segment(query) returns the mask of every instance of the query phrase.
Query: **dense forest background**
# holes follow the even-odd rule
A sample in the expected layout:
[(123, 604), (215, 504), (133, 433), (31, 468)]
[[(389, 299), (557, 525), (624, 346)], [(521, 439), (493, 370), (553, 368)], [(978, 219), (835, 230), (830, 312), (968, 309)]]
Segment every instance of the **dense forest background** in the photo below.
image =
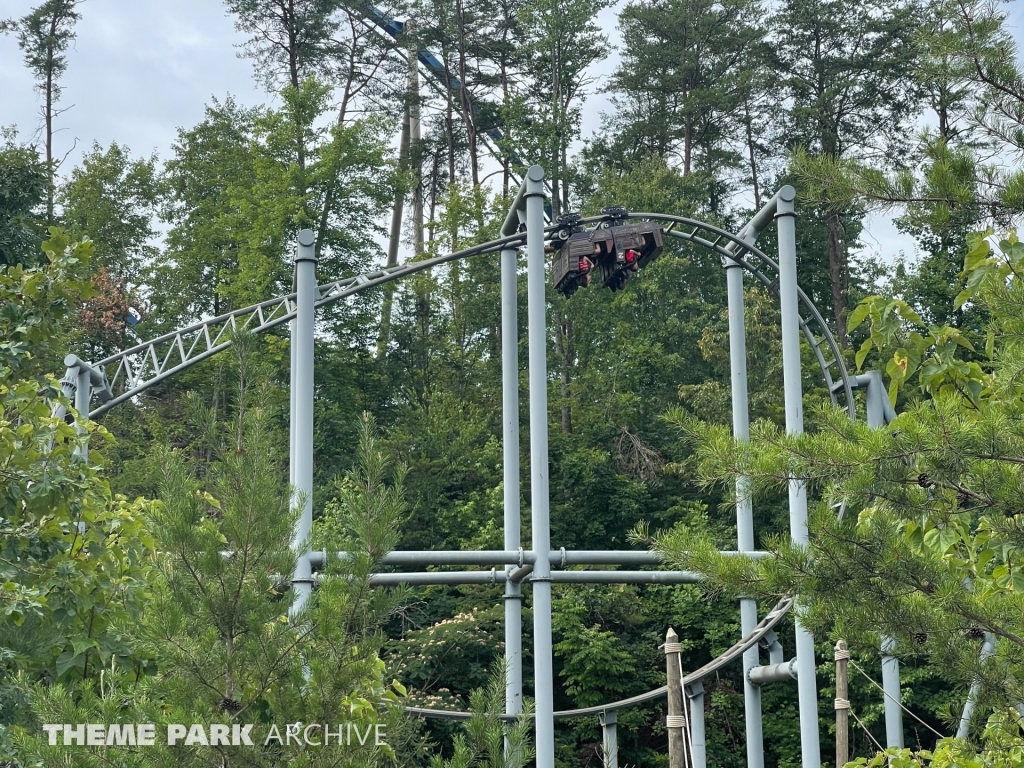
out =
[[(268, 104), (245, 108), (229, 96), (209, 101), (202, 122), (181, 128), (169, 157), (139, 156), (122, 144), (94, 145), (73, 168), (56, 155), (53, 133), (76, 119), (59, 98), (84, 1), (46, 0), (24, 17), (3, 22), (35, 78), (43, 107), (43, 126), (9, 126), (0, 149), (0, 260), (10, 274), (55, 263), (92, 287), (45, 295), (68, 316), (28, 339), (31, 365), (11, 346), (9, 376), (59, 374), (67, 351), (92, 361), (160, 333), (291, 291), (295, 233), (314, 229), (320, 282), (366, 272), (388, 261), (439, 255), (495, 236), (525, 164), (540, 163), (548, 171), (553, 215), (616, 206), (696, 217), (734, 231), (784, 183), (797, 186), (799, 278), (853, 363), (868, 329), (848, 327), (858, 301), (878, 291), (904, 299), (927, 322), (981, 335), (978, 312), (956, 303), (969, 232), (1011, 226), (1024, 201), (1017, 161), (1024, 146), (1024, 83), (1002, 5), (974, 0), (630, 0), (615, 7), (622, 42), (613, 76), (599, 86), (591, 72), (609, 53), (607, 32), (596, 21), (607, 0), (426, 0), (385, 10), (415, 22), (397, 44), (367, 22), (364, 6), (344, 0), (227, 0)], [(500, 549), (502, 509), (499, 272), (496, 259), (483, 256), (333, 306), (317, 319), (315, 506), (322, 546), (356, 539), (384, 549)], [(708, 531), (724, 549), (736, 543), (730, 498), (699, 480), (692, 446), (677, 426), (685, 413), (714, 424), (730, 424), (724, 274), (714, 254), (675, 243), (623, 291), (584, 290), (568, 301), (549, 290), (549, 340), (552, 545), (580, 549), (628, 548), (636, 525)], [(141, 569), (153, 552), (221, 546), (186, 531), (199, 513), (239, 538), (256, 519), (197, 512), (189, 498), (244, 499), (258, 479), (273, 567), (260, 577), (287, 572), (287, 470), (248, 445), (280, 445), (287, 428), (288, 335), (239, 340), (237, 352), (203, 363), (109, 412), (95, 431), (95, 472), (74, 481), (116, 500), (125, 519), (165, 530), (127, 560)], [(222, 566), (206, 560), (188, 583), (182, 562), (137, 573), (139, 588), (99, 625), (78, 626), (38, 603), (3, 632), (5, 684), (0, 709), (4, 729), (30, 725), (23, 675), (46, 687), (42, 712), (106, 706), (117, 658), (137, 681), (194, 661), (187, 644), (224, 651), (239, 612), (268, 619), (278, 609), (208, 596)], [(335, 675), (324, 701), (397, 678), (411, 702), (464, 708), (502, 654), (502, 603), (499, 587), (430, 588), (367, 599), (349, 588), (323, 595), (323, 627), (341, 616), (362, 672), (342, 662), (342, 641), (312, 646)], [(739, 633), (735, 604), (694, 587), (561, 586), (554, 590), (556, 709), (583, 707), (643, 692), (664, 683), (664, 631), (679, 631), (687, 670), (733, 644)], [(778, 310), (771, 296), (751, 289), (747, 308), (752, 417), (780, 420), (782, 409)], [(734, 668), (707, 683), (708, 760), (715, 766), (744, 765), (742, 681)], [(934, 728), (947, 733), (963, 702), (924, 659), (904, 658), (905, 703)], [(800, 761), (795, 688), (777, 684), (764, 689), (766, 764), (791, 767)], [(662, 704), (620, 714), (620, 765), (666, 765)], [(878, 263), (860, 248), (864, 217), (881, 209), (916, 243), (919, 258)], [(448, 753), (455, 727), (394, 721), (399, 765), (426, 765), (433, 750)], [(558, 726), (558, 765), (599, 766), (601, 737), (595, 718)], [(300, 706), (278, 691), (291, 677), (270, 673), (218, 695), (211, 707), (231, 713), (250, 697), (268, 707)], [(881, 741), (881, 701), (868, 680), (855, 675), (850, 696), (867, 729)], [(783, 494), (755, 505), (759, 544), (788, 529)], [(452, 89), (423, 73), (412, 92), (405, 53), (422, 48), (436, 52)], [(595, 136), (580, 137), (586, 98), (600, 86), (612, 104)], [(822, 725), (831, 711), (831, 640), (819, 637)], [(377, 489), (388, 509), (361, 527), (352, 516)], [(178, 613), (195, 601), (219, 630), (209, 637)], [(401, 249), (385, 253), (390, 219), (397, 206), (403, 223)], [(806, 365), (807, 403), (828, 398), (815, 367)], [(185, 706), (186, 685), (137, 706)], [(908, 719), (907, 744), (928, 746), (935, 736)], [(853, 655), (877, 679), (879, 655), (867, 645)], [(395, 147), (412, 115), (422, 120), (421, 138)], [(134, 634), (122, 628), (148, 610), (166, 614)], [(156, 650), (160, 639), (188, 637), (169, 660)], [(854, 730), (854, 754), (874, 752), (868, 733)], [(286, 640), (273, 633), (260, 647), (287, 655)], [(520, 282), (520, 337), (525, 340), (525, 284)], [(423, 211), (423, 235), (412, 232), (416, 209)], [(524, 535), (528, 535), (528, 482), (524, 482)], [(13, 339), (30, 321), (5, 324)], [(863, 364), (885, 367), (876, 349)], [(771, 255), (774, 230), (761, 240)]]

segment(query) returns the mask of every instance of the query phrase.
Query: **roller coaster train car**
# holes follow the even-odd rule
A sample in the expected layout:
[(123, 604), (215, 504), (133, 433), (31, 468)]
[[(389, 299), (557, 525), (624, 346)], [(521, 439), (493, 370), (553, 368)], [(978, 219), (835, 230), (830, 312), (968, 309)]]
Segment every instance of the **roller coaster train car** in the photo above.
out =
[(623, 289), (628, 278), (651, 262), (663, 250), (663, 229), (650, 221), (636, 224), (624, 224), (586, 231), (559, 231), (557, 239), (562, 242), (555, 252), (552, 274), (554, 287), (568, 299), (580, 288), (589, 286), (595, 269), (600, 269), (602, 284), (614, 291)]

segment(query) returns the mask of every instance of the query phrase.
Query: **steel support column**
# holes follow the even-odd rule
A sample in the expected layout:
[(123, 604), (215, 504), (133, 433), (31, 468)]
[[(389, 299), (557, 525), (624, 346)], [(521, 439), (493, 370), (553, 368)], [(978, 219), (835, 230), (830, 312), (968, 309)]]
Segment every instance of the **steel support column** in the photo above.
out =
[[(787, 184), (779, 192), (776, 218), (778, 230), (779, 256), (779, 293), (780, 299), (786, 427), (788, 434), (799, 434), (803, 432), (802, 381), (795, 230), (795, 189)], [(802, 762), (803, 768), (820, 768), (821, 763), (815, 670), (814, 641), (812, 635), (803, 625), (798, 611), (796, 623), (796, 641)], [(789, 502), (791, 535), (793, 543), (806, 547), (809, 541), (806, 485), (802, 481), (791, 477), (789, 484)]]
[(617, 710), (609, 710), (599, 714), (599, 720), (602, 730), (603, 768), (618, 768), (617, 721)]
[(536, 555), (532, 579), (533, 591), (535, 690), (536, 711), (536, 768), (554, 768), (554, 739), (551, 604), (549, 489), (547, 379), (546, 276), (544, 246), (544, 170), (539, 166), (531, 166), (527, 172), (524, 184), (527, 237), (528, 315), (530, 414), (531, 499), (532, 547)]
[[(734, 439), (749, 440), (749, 421), (743, 278), (743, 269), (735, 262), (725, 258), (728, 307), (733, 429)], [(763, 768), (763, 740), (761, 694), (760, 688), (749, 681), (747, 672), (760, 664), (758, 647), (754, 645), (743, 653), (743, 669), (747, 768)], [(748, 478), (741, 476), (736, 478), (737, 549), (741, 552), (753, 551), (755, 543), (752, 506)], [(746, 636), (758, 623), (756, 600), (744, 598), (740, 600), (741, 633)]]
[[(504, 550), (513, 551), (521, 547), (518, 361), (517, 263), (517, 249), (503, 249), (500, 256), (501, 276), (502, 407), (503, 434)], [(504, 597), (506, 678), (506, 714), (519, 714), (522, 710), (522, 589), (520, 583), (506, 577)], [(514, 566), (508, 565), (505, 572), (510, 573)]]
[[(956, 735), (957, 739), (966, 739), (970, 732), (971, 720), (981, 692), (982, 680), (976, 676), (968, 693)], [(995, 654), (995, 635), (985, 631), (983, 643), (979, 656), (979, 661), (982, 665)]]
[(689, 718), (692, 762), (693, 768), (706, 768), (707, 761), (706, 748), (705, 715), (705, 691), (702, 682), (698, 681), (684, 686), (684, 692), (689, 702)]
[[(881, 659), (882, 685), (884, 692), (884, 712), (886, 732), (886, 746), (903, 748), (904, 744), (900, 683), (900, 672), (898, 659), (891, 654), (895, 647), (895, 638), (884, 636), (881, 643), (882, 661)], [(880, 428), (886, 424), (883, 398), (887, 398), (880, 371), (870, 371), (863, 375), (866, 382), (865, 394), (866, 420), (869, 427)]]
[(310, 596), (313, 584), (308, 548), (312, 523), (313, 462), (313, 427), (315, 302), (318, 298), (316, 278), (315, 237), (311, 230), (306, 229), (299, 232), (297, 254), (295, 259), (296, 317), (293, 324), (291, 385), (293, 417), (290, 452), (293, 470), (293, 506), (302, 506), (296, 526), (292, 546), (297, 555), (293, 584), (295, 599), (290, 610), (293, 616), (301, 612)]

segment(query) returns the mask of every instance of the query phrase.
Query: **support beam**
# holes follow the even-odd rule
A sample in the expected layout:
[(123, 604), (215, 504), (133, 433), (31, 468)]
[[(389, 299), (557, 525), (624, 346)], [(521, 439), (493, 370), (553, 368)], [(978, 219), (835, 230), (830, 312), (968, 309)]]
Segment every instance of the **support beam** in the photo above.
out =
[[(534, 550), (508, 549), (504, 550), (397, 550), (385, 554), (382, 559), (383, 564), (394, 566), (495, 565), (527, 565), (536, 562)], [(586, 565), (638, 566), (662, 564), (663, 559), (660, 553), (625, 550), (592, 551), (588, 550), (563, 550), (549, 551), (548, 559), (553, 569), (563, 569), (569, 566)], [(324, 570), (327, 562), (327, 553), (323, 551), (313, 551), (308, 554), (313, 570)], [(733, 551), (723, 551), (719, 553), (726, 556), (743, 556), (759, 559), (770, 557), (771, 553), (763, 551), (740, 553)], [(348, 554), (344, 552), (339, 552), (334, 555), (343, 559)]]
[[(87, 430), (83, 422), (88, 416), (91, 398), (91, 385), (88, 370), (83, 367), (74, 368), (75, 385), (74, 402), (75, 410), (80, 414), (76, 429), (79, 436), (87, 435)], [(74, 449), (74, 454), (86, 461), (88, 460), (88, 444), (87, 439)]]
[[(401, 584), (418, 585), (499, 584), (511, 582), (537, 585), (532, 566), (528, 565), (511, 571), (493, 569), (484, 571), (443, 571), (400, 573), (378, 573), (370, 575), (370, 583), (374, 586), (393, 586)], [(698, 573), (682, 571), (630, 571), (598, 570), (594, 571), (575, 571), (551, 572), (542, 583), (549, 587), (553, 584), (695, 584), (702, 578)]]
[[(103, 402), (112, 400), (112, 393), (102, 366), (94, 366), (82, 360), (75, 355), (70, 354), (65, 357), (66, 374), (60, 383), (62, 392), (67, 399), (71, 400), (79, 418), (76, 430), (80, 436), (86, 434), (87, 430), (82, 422), (90, 418), (91, 401), (94, 394)], [(86, 442), (74, 449), (74, 454), (88, 460), (88, 443)], [(61, 406), (52, 412), (55, 417), (62, 419), (66, 417), (66, 409)]]
[(784, 660), (784, 654), (783, 649), (777, 635), (774, 631), (770, 631), (763, 639), (759, 645), (763, 648), (767, 649), (769, 653), (769, 664), (772, 665), (782, 664)]
[[(881, 643), (882, 659), (882, 685), (884, 692), (884, 711), (887, 747), (904, 747), (904, 739), (901, 700), (899, 660), (891, 653), (895, 648), (895, 639), (889, 636), (884, 636)], [(869, 371), (856, 378), (856, 384), (865, 386), (866, 420), (870, 428), (883, 428), (888, 421), (886, 407), (892, 408), (879, 371)]]
[(689, 717), (692, 755), (692, 768), (706, 768), (707, 763), (705, 721), (705, 693), (703, 683), (698, 681), (694, 683), (685, 685), (684, 689), (689, 702)]
[(602, 728), (602, 736), (603, 768), (618, 768), (617, 719), (617, 711), (612, 710), (599, 713), (599, 721)]
[[(786, 430), (790, 435), (803, 433), (801, 362), (795, 227), (795, 189), (787, 184), (778, 192), (777, 217), (779, 248), (779, 290), (781, 313)], [(796, 648), (799, 674), (798, 680), (802, 768), (820, 768), (821, 764), (815, 671), (814, 640), (809, 631), (804, 627), (798, 611), (796, 623)], [(806, 485), (796, 477), (789, 480), (789, 501), (791, 536), (794, 544), (806, 547), (809, 541)]]
[(774, 682), (786, 682), (798, 679), (798, 659), (794, 658), (787, 662), (774, 663), (766, 666), (757, 666), (747, 670), (745, 676), (747, 681), (755, 687)]
[[(964, 707), (956, 735), (957, 739), (965, 739), (969, 736), (971, 722), (981, 691), (982, 680), (976, 677), (971, 686)], [(983, 664), (995, 654), (995, 635), (986, 631), (978, 660)]]
[[(743, 269), (735, 262), (725, 258), (728, 309), (733, 431), (734, 439), (745, 441), (749, 439), (749, 419), (743, 276)], [(745, 651), (743, 657), (745, 728), (745, 737), (748, 768), (763, 768), (764, 756), (761, 699), (760, 688), (749, 680), (746, 673), (760, 664), (758, 647), (755, 645)], [(752, 503), (747, 476), (737, 476), (736, 481), (737, 548), (741, 552), (753, 552), (755, 544)], [(740, 600), (741, 633), (747, 635), (757, 624), (757, 603), (754, 599), (744, 598)]]
[(531, 513), (533, 549), (537, 556), (532, 577), (533, 591), (534, 649), (536, 720), (536, 768), (554, 768), (554, 744), (551, 600), (549, 488), (548, 433), (546, 285), (544, 229), (544, 170), (536, 165), (528, 169), (520, 194), (525, 200), (527, 239), (528, 317), (530, 407)]
[[(521, 545), (520, 490), (520, 447), (519, 424), (517, 249), (503, 249), (500, 257), (501, 279), (502, 404), (503, 442), (503, 503), (504, 547), (506, 551), (517, 551)], [(522, 710), (522, 591), (520, 583), (508, 577), (512, 571), (512, 564), (507, 565), (504, 599), (506, 678), (506, 714), (519, 714)]]
[(297, 309), (293, 329), (293, 367), (291, 373), (294, 424), (291, 433), (292, 443), (290, 447), (294, 472), (292, 505), (301, 507), (291, 548), (298, 554), (293, 582), (296, 595), (290, 611), (291, 616), (300, 615), (311, 593), (313, 584), (308, 542), (312, 529), (313, 461), (313, 426), (315, 303), (319, 297), (316, 280), (315, 235), (310, 229), (299, 231), (297, 254), (295, 260), (295, 279), (297, 291)]

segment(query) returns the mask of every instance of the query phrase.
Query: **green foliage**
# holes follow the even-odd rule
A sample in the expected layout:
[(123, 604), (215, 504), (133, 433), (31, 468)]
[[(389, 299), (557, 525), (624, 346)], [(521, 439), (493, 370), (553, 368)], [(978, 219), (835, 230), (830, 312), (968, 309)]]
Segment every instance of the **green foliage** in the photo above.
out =
[(171, 197), (166, 216), (172, 226), (168, 236), (170, 258), (156, 263), (148, 280), (154, 288), (154, 313), (162, 323), (187, 322), (206, 312), (219, 313), (289, 291), (291, 284), (288, 245), (304, 226), (316, 230), (320, 275), (336, 278), (365, 264), (377, 249), (373, 241), (378, 216), (392, 197), (396, 165), (385, 157), (384, 121), (370, 117), (345, 125), (323, 124), (322, 118), (330, 107), (330, 88), (312, 78), (284, 89), (280, 109), (241, 109), (231, 100), (209, 106), (205, 120), (193, 129), (180, 131), (174, 157), (167, 166)]
[(755, 68), (761, 65), (757, 50), (767, 30), (755, 21), (765, 12), (757, 0), (729, 0), (723, 4), (700, 0), (662, 0), (658, 2), (631, 2), (619, 14), (624, 46), (622, 59), (611, 83), (615, 93), (616, 150), (618, 154), (659, 157), (676, 156), (685, 175), (700, 170), (715, 179), (721, 179), (727, 169), (740, 164), (741, 157), (732, 141), (737, 135), (738, 117), (751, 94)]
[(60, 189), (58, 198), (63, 210), (63, 222), (73, 237), (89, 236), (94, 244), (94, 268), (105, 267), (116, 277), (136, 283), (159, 251), (153, 242), (156, 237), (154, 221), (163, 197), (163, 186), (158, 177), (155, 156), (133, 160), (127, 149), (114, 142), (105, 151), (97, 144), (83, 156), (81, 165), (73, 169)]
[(530, 763), (534, 754), (529, 735), (532, 726), (529, 716), (531, 709), (528, 702), (524, 705), (523, 714), (510, 724), (503, 722), (501, 716), (505, 710), (505, 666), (501, 663), (496, 663), (491, 670), (486, 686), (473, 691), (470, 698), (471, 719), (464, 724), (464, 732), (456, 735), (453, 745), (453, 756), (447, 760), (436, 754), (429, 765), (434, 768), (522, 768)]
[(1015, 709), (995, 712), (989, 719), (982, 734), (980, 748), (976, 749), (960, 740), (949, 738), (940, 739), (932, 750), (918, 750), (890, 748), (869, 759), (860, 758), (846, 765), (879, 768), (886, 766), (893, 768), (950, 768), (954, 766), (968, 768), (1016, 768), (1024, 763), (1024, 748), (1021, 743), (1021, 719)]
[[(52, 344), (79, 301), (90, 296), (90, 285), (84, 278), (92, 248), (89, 242), (70, 244), (62, 231), (53, 227), (43, 249), (50, 263), (41, 268), (5, 267), (0, 275), (3, 311), (0, 315), (0, 397), (3, 406), (0, 427), (0, 582), (5, 618), (0, 635), (3, 662), (0, 668), (0, 724), (24, 721), (27, 715), (20, 698), (11, 695), (12, 674), (19, 670), (21, 683), (59, 680), (89, 683), (100, 667), (116, 663), (130, 665), (140, 662), (125, 638), (125, 624), (138, 619), (149, 595), (151, 560), (156, 545), (148, 529), (149, 503), (113, 494), (102, 472), (102, 449), (110, 433), (78, 416), (68, 424), (54, 406), (69, 407), (55, 379), (40, 372), (52, 366), (56, 356)], [(92, 449), (87, 462), (78, 454), (88, 439)]]
[[(761, 421), (752, 431), (750, 443), (734, 443), (726, 428), (680, 423), (699, 442), (700, 476), (708, 483), (741, 475), (749, 477), (754, 498), (783, 492), (792, 476), (803, 480), (819, 500), (812, 517), (810, 545), (805, 549), (777, 536), (766, 541), (776, 557), (758, 563), (720, 557), (709, 533), (681, 529), (661, 536), (657, 543), (676, 563), (708, 573), (731, 594), (801, 595), (807, 621), (817, 629), (866, 647), (876, 646), (880, 634), (897, 638), (898, 653), (909, 658), (922, 655), (962, 686), (981, 679), (988, 704), (1013, 703), (1021, 696), (1016, 680), (1024, 654), (1019, 621), (1023, 583), (1018, 575), (1023, 477), (1018, 457), (1024, 448), (1020, 432), (1021, 390), (1019, 385), (1022, 287), (1013, 267), (1019, 246), (1011, 235), (993, 257), (984, 233), (975, 238), (967, 261), (965, 297), (984, 306), (990, 318), (987, 366), (959, 357), (973, 351), (956, 329), (927, 327), (905, 303), (873, 296), (862, 304), (854, 318), (873, 320), (867, 348), (878, 347), (893, 355), (888, 370), (892, 395), (912, 379), (930, 399), (912, 399), (887, 430), (875, 430), (827, 408), (816, 413), (819, 431), (797, 436), (785, 435), (778, 427)], [(977, 647), (964, 638), (978, 638), (986, 631), (999, 639), (996, 656), (979, 662)]]
[(36, 264), (39, 244), (41, 237), (42, 223), (39, 216), (39, 209), (45, 199), (48, 185), (48, 174), (36, 151), (30, 148), (18, 147), (8, 140), (0, 150), (0, 264), (12, 266), (18, 263)]
[(122, 630), (146, 662), (130, 667), (106, 659), (98, 687), (26, 686), (39, 722), (154, 722), (160, 731), (166, 723), (255, 723), (254, 739), (260, 746), (170, 748), (160, 740), (144, 753), (118, 746), (72, 750), (48, 746), (34, 727), (14, 731), (25, 761), (70, 760), (74, 766), (91, 766), (104, 759), (119, 765), (278, 765), (298, 761), (311, 766), (368, 766), (394, 755), (389, 746), (332, 743), (308, 751), (294, 744), (263, 743), (272, 724), (283, 730), (286, 723), (350, 723), (364, 731), (375, 724), (394, 725), (404, 688), (398, 681), (387, 683), (385, 665), (378, 656), (380, 625), (398, 606), (402, 596), (369, 590), (368, 578), (389, 546), (403, 507), (400, 470), (394, 475), (399, 485), (386, 488), (380, 483), (391, 467), (378, 448), (371, 421), (365, 421), (360, 449), (361, 466), (345, 480), (334, 525), (351, 556), (328, 565), (320, 588), (303, 612), (289, 616), (293, 593), (279, 589), (280, 579), (294, 570), (293, 525), (297, 513), (290, 505), (280, 441), (272, 416), (276, 400), (251, 337), (238, 336), (234, 345), (237, 387), (223, 412), (192, 396), (190, 403), (195, 431), (204, 438), (189, 450), (164, 453), (160, 500), (152, 509), (158, 573), (145, 608)]
[(31, 70), (37, 82), (37, 86), (47, 97), (57, 101), (60, 95), (59, 78), (66, 71), (67, 65), (66, 51), (76, 36), (74, 27), (81, 17), (75, 8), (82, 0), (45, 0), (20, 19), (4, 21), (0, 26), (0, 31), (16, 34), (19, 46), (23, 53), (26, 66)]

